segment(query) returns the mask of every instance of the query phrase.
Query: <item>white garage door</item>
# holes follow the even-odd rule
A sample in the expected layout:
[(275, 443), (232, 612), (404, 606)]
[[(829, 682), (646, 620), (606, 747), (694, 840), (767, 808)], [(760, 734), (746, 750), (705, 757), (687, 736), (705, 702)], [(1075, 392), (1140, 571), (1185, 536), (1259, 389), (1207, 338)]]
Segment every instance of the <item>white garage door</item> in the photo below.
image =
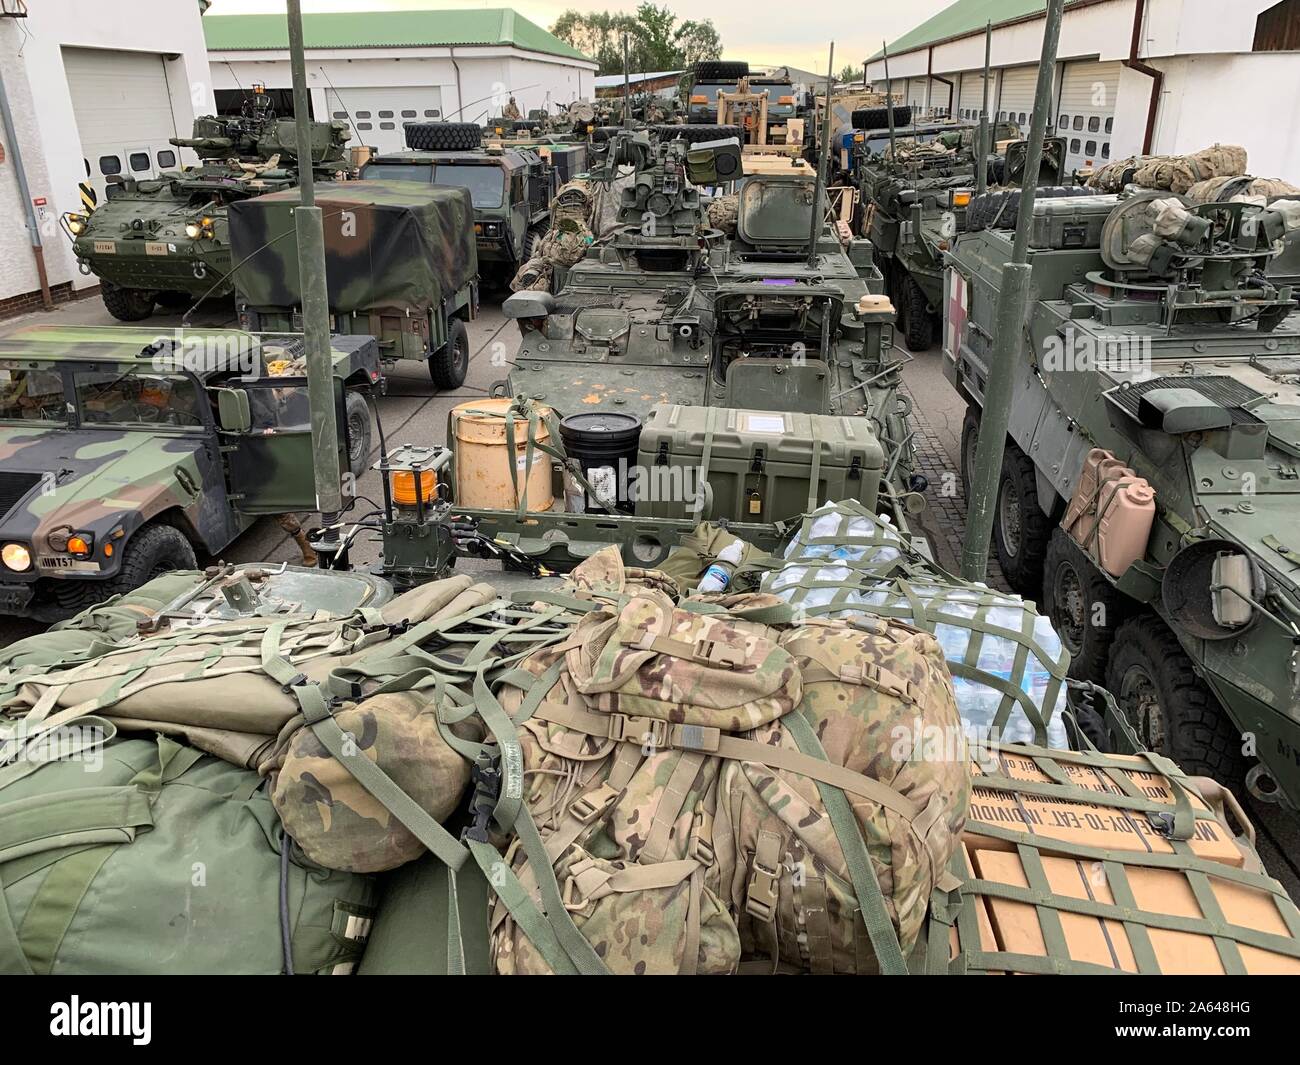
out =
[(350, 118), (354, 127), (352, 143), (370, 145), (383, 153), (406, 148), (403, 122), (432, 121), (442, 117), (441, 91), (438, 87), (395, 86), (391, 87), (342, 88), (326, 91), (331, 118), (346, 121)]
[(1015, 123), (1027, 132), (1033, 109), (1037, 82), (1038, 66), (1022, 66), (1003, 69), (1001, 76), (1001, 88), (997, 110), (997, 120)]
[(919, 118), (923, 116), (926, 105), (926, 96), (927, 78), (911, 78), (908, 82), (908, 102), (914, 109), (915, 117)]
[(1067, 170), (1089, 165), (1103, 165), (1110, 160), (1110, 145), (1121, 66), (1120, 62), (1072, 61), (1064, 66), (1057, 119), (1058, 134), (1067, 140)]
[[(982, 70), (964, 72), (961, 76), (957, 117), (966, 120), (978, 120), (983, 104), (983, 74)], [(990, 72), (989, 108), (993, 110), (996, 100), (996, 72)]]
[(163, 57), (156, 53), (64, 48), (63, 59), (85, 162), (101, 199), (106, 177), (116, 174), (142, 179), (179, 166), (179, 152), (168, 143), (171, 137), (191, 135), (192, 130), (176, 131)]

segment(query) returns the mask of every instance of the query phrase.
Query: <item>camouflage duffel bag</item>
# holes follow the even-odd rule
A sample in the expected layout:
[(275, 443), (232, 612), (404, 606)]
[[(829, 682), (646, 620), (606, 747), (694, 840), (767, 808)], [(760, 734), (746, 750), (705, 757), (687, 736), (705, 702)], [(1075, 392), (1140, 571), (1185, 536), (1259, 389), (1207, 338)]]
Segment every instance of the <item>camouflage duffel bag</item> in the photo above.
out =
[[(870, 619), (857, 628), (841, 622), (790, 627), (791, 609), (769, 596), (740, 596), (683, 608), (652, 592), (641, 592), (623, 605), (593, 609), (564, 641), (536, 652), (503, 679), (488, 716), (517, 726), (517, 751), (502, 743), (500, 792), (483, 796), (510, 836), (469, 835), (469, 845), (497, 895), (490, 926), (494, 968), (502, 972), (733, 973), (753, 964), (823, 972), (900, 972), (964, 819), (969, 782), (965, 758), (910, 761), (908, 737), (926, 726), (960, 738), (960, 726), (942, 656), (931, 636)], [(504, 862), (490, 843), (506, 844)], [(513, 820), (499, 815), (516, 804)]]
[(74, 974), (250, 974), (350, 972), (360, 959), (377, 898), (373, 878), (326, 870), (309, 861), (285, 838), (260, 776), (159, 736), (85, 744), (75, 742), (81, 733), (95, 728), (112, 737), (111, 723), (90, 721), (64, 732), (0, 771), (0, 972)]
[(1159, 157), (1146, 161), (1139, 166), (1132, 179), (1135, 183), (1145, 188), (1170, 190), (1177, 194), (1186, 193), (1194, 184), (1214, 177), (1245, 175), (1247, 166), (1247, 153), (1243, 147), (1232, 145), (1217, 144), (1195, 153), (1186, 155)]

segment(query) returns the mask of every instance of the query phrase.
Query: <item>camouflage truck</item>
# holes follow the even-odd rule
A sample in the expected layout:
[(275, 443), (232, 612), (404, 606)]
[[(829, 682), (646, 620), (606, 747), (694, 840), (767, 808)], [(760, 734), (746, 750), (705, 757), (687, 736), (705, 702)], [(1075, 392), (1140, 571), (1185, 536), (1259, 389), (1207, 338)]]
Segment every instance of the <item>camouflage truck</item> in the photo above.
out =
[[(148, 329), (34, 326), (0, 339), (0, 613), (54, 621), (138, 586), (166, 570), (195, 568), (196, 553), (219, 554), (260, 516), (316, 509), (307, 385), (300, 341), (289, 338), (262, 338), (235, 330), (191, 330), (162, 335)], [(378, 348), (372, 337), (335, 337), (333, 357), (342, 468), (358, 476), (367, 464), (372, 422), (364, 392), (379, 380)]]
[[(451, 391), (464, 383), (470, 355), (466, 323), (478, 314), (478, 267), (470, 189), (462, 187), (422, 186), (406, 181), (362, 180), (316, 186), (316, 202), (323, 209), (329, 306), (333, 333), (375, 335), (384, 365), (401, 360), (423, 360), (437, 389)], [(231, 210), (231, 243), (238, 261), (235, 276), (240, 326), (251, 331), (298, 333), (303, 329), (294, 214), (300, 199), (293, 190), (236, 203)]]
[[(227, 212), (231, 203), (298, 185), (297, 136), (292, 119), (277, 119), (268, 107), (260, 106), (237, 116), (206, 116), (195, 119), (192, 138), (172, 138), (171, 144), (195, 150), (201, 164), (144, 181), (126, 177), (109, 183), (106, 200), (89, 214), (69, 213), (62, 219), (82, 271), (99, 276), (104, 307), (118, 320), (132, 322), (149, 318), (156, 304), (185, 307), (207, 297), (227, 297), (233, 292), (232, 261)], [(339, 122), (312, 122), (312, 167), (318, 176), (330, 177), (345, 166), (346, 124)]]
[[(1187, 767), (1296, 807), (1300, 800), (1300, 546), (1295, 530), (1300, 511), (1300, 395), (1294, 386), (1300, 362), (1300, 329), (1292, 287), (1269, 280), (1265, 268), (1300, 222), (1300, 202), (1282, 199), (1270, 205), (1213, 202), (1197, 206), (1176, 193), (1129, 188), (1125, 192), (1036, 202), (1030, 232), (1033, 301), (1014, 373), (1015, 388), (994, 516), (994, 547), (1009, 582), (1025, 595), (1039, 595), (1072, 654), (1075, 674), (1107, 681), (1145, 743)], [(944, 370), (969, 405), (962, 433), (963, 472), (969, 482), (992, 341), (996, 297), (1011, 245), (1018, 193), (1003, 192), (970, 206), (982, 222), (957, 238), (948, 258)]]
[(567, 173), (574, 172), (580, 158), (585, 166), (585, 143), (543, 147), (535, 143), (529, 146), (480, 145), (481, 129), (472, 123), (408, 123), (405, 128), (408, 151), (375, 155), (362, 171), (363, 179), (459, 186), (470, 191), (478, 259), (485, 274), (502, 283), (512, 278), (520, 265), (532, 257), (533, 246), (548, 227), (550, 202), (560, 183), (551, 155), (564, 162), (560, 169)]

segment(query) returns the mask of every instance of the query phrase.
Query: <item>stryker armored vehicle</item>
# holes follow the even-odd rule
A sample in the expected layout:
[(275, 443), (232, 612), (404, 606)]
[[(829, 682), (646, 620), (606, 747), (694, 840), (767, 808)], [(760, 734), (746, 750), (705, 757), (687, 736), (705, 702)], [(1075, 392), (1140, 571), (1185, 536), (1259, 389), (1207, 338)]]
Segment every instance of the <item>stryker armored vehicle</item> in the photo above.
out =
[(718, 124), (717, 96), (720, 91), (735, 92), (741, 80), (749, 75), (749, 67), (746, 61), (698, 61), (692, 68), (686, 95), (686, 119), (689, 124)]
[(550, 201), (560, 185), (586, 166), (586, 143), (517, 146), (480, 145), (481, 129), (472, 123), (408, 123), (405, 128), (408, 151), (375, 155), (362, 170), (362, 179), (460, 186), (470, 190), (479, 263), (484, 273), (501, 282), (508, 281), (532, 255), (533, 246), (548, 227)]
[[(957, 232), (958, 219), (964, 216), (977, 177), (974, 144), (977, 127), (947, 123), (895, 130), (893, 148), (888, 135), (868, 137), (855, 146), (857, 157), (856, 173), (863, 213), (862, 233), (872, 241), (891, 299), (899, 310), (901, 332), (910, 351), (927, 351), (936, 339), (942, 322), (943, 256)], [(1023, 171), (1024, 141), (1015, 141), (1008, 149), (1010, 167), (1006, 156), (987, 156), (988, 185), (1018, 186)], [(1040, 185), (1057, 186), (1065, 153), (1065, 139), (1055, 138), (1044, 145), (1044, 158), (1039, 174)], [(1019, 135), (1016, 126), (1001, 122), (992, 128), (994, 143)]]
[[(1120, 194), (1044, 200), (1034, 204), (1029, 256), (1034, 296), (1020, 352), (994, 522), (994, 547), (1008, 581), (1026, 596), (1041, 595), (1082, 676), (1106, 680), (1146, 744), (1195, 771), (1238, 783), (1256, 757), (1245, 783), (1255, 795), (1300, 805), (1300, 505), (1300, 328), (1294, 291), (1265, 277), (1269, 261), (1300, 223), (1300, 203), (1190, 205), (1174, 193), (1128, 189)], [(966, 215), (978, 231), (958, 235), (948, 258), (944, 370), (969, 405), (962, 434), (963, 471), (969, 485), (1003, 264), (1009, 260), (1018, 191), (973, 201)]]
[[(478, 267), (470, 187), (363, 179), (335, 184), (321, 183), (316, 188), (316, 203), (323, 208), (328, 302), (332, 333), (375, 335), (384, 365), (401, 360), (425, 361), (435, 387), (446, 392), (464, 383), (470, 355), (466, 322), (477, 317), (479, 302)], [(235, 277), (240, 325), (253, 332), (302, 333), (303, 323), (295, 212), (301, 199), (294, 189), (236, 203), (231, 210), (231, 243), (237, 262)], [(500, 170), (488, 166), (483, 173), (500, 177)]]
[[(160, 335), (147, 329), (35, 326), (0, 340), (0, 613), (54, 621), (141, 585), (166, 570), (194, 568), (197, 551), (215, 556), (261, 516), (316, 509), (305, 364), (299, 339), (262, 337), (233, 330), (189, 330)], [(379, 381), (378, 347), (371, 337), (339, 336), (332, 345), (342, 468), (359, 477), (369, 457), (372, 421), (364, 393)]]
[[(195, 150), (200, 158), (199, 166), (164, 173), (157, 179), (109, 181), (106, 200), (89, 214), (68, 213), (63, 220), (82, 270), (100, 277), (103, 304), (116, 319), (133, 323), (150, 317), (157, 303), (185, 308), (203, 298), (229, 296), (233, 291), (231, 253), (227, 214), (229, 204), (297, 185), (298, 163), (293, 120), (276, 118), (266, 95), (256, 94), (238, 116), (206, 116), (195, 119), (192, 138), (171, 138), (172, 145)], [(311, 123), (311, 164), (318, 177), (328, 178), (346, 167), (347, 124), (338, 121)]]

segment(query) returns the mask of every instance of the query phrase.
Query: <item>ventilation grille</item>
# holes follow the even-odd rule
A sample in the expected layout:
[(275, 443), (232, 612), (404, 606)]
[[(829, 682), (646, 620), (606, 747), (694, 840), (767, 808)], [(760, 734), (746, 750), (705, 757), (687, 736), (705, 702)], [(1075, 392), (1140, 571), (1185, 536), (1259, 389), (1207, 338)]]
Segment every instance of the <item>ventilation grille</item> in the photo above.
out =
[(1235, 424), (1255, 424), (1259, 421), (1254, 414), (1242, 408), (1245, 403), (1262, 398), (1263, 394), (1232, 377), (1223, 375), (1176, 375), (1157, 378), (1134, 384), (1129, 388), (1116, 388), (1108, 394), (1113, 402), (1137, 421), (1141, 396), (1153, 390), (1164, 388), (1180, 388), (1194, 391), (1228, 410)]
[(32, 473), (0, 471), (0, 516), (5, 516), (41, 481), (41, 475)]

